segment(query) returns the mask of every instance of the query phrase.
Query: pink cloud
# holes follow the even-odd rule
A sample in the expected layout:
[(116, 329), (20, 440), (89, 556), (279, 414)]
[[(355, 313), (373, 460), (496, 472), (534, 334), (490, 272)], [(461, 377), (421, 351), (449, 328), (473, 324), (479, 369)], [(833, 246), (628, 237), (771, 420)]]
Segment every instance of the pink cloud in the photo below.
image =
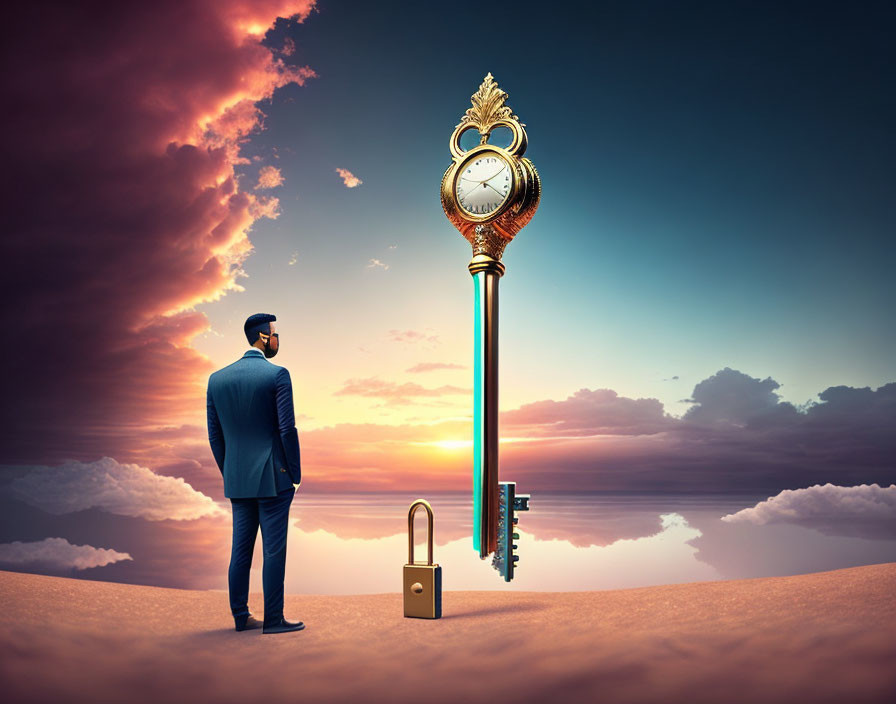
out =
[(670, 429), (676, 420), (664, 413), (662, 403), (655, 399), (633, 399), (619, 396), (616, 392), (608, 389), (581, 389), (563, 401), (545, 400), (527, 404), (503, 414), (502, 421), (513, 433), (523, 433), (531, 436), (554, 435), (584, 436), (602, 434), (639, 435), (656, 433)]
[(287, 37), (284, 41), (283, 47), (281, 48), (280, 53), (285, 56), (291, 56), (295, 54), (296, 50), (296, 44), (292, 38)]
[(39, 8), (26, 9), (5, 49), (15, 60), (4, 74), (4, 94), (15, 109), (7, 112), (7, 170), (17, 174), (17, 207), (11, 215), (3, 256), (18, 265), (5, 277), (3, 325), (20, 339), (33, 341), (33, 349), (5, 347), (2, 353), (8, 379), (2, 422), (3, 461), (44, 463), (112, 454), (124, 462), (146, 429), (197, 424), (202, 420), (203, 385), (212, 364), (189, 346), (194, 337), (208, 328), (207, 318), (192, 308), (241, 289), (242, 264), (252, 251), (251, 228), (260, 218), (277, 217), (278, 200), (240, 191), (235, 174), (243, 141), (263, 124), (259, 104), (284, 85), (302, 84), (315, 74), (309, 67), (288, 65), (260, 42), (277, 17), (307, 18), (312, 0), (187, 0), (178, 3), (114, 4), (104, 8), (101, 21), (89, 7), (72, 4), (48, 14)]
[(350, 379), (343, 383), (343, 387), (333, 395), (338, 396), (351, 395), (385, 399), (388, 403), (401, 404), (410, 403), (412, 398), (430, 398), (448, 395), (469, 395), (472, 390), (451, 385), (443, 385), (439, 387), (428, 388), (412, 382), (399, 383), (372, 378), (364, 378), (362, 379)]
[(422, 362), (424, 363), (419, 363), (405, 370), (410, 373), (419, 373), (440, 370), (446, 370), (465, 369), (466, 366), (454, 363), (434, 362)]
[(362, 184), (364, 182), (346, 169), (336, 167), (335, 172), (343, 179), (344, 185), (348, 188), (354, 188)]
[(393, 342), (410, 343), (428, 342), (429, 343), (439, 343), (438, 335), (432, 334), (426, 332), (413, 330), (404, 330), (390, 329), (388, 332), (388, 339)]
[(256, 190), (265, 189), (271, 189), (281, 186), (285, 180), (279, 168), (271, 166), (264, 166), (259, 170), (258, 181), (255, 187)]

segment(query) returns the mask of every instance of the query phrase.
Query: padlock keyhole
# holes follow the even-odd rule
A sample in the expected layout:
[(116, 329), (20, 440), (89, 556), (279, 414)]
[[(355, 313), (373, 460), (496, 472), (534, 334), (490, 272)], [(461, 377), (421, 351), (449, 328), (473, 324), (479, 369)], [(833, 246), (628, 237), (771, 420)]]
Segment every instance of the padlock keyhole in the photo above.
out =
[(411, 591), (415, 593), (416, 594), (421, 594), (423, 591), (423, 586), (421, 583), (417, 582), (411, 586)]

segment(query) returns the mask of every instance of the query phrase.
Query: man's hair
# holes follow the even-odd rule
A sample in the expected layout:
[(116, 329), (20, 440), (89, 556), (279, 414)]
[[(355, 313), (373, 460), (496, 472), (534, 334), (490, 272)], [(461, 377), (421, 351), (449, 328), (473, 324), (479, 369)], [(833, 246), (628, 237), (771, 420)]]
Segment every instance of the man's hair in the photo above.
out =
[(252, 315), (245, 321), (244, 330), (249, 344), (252, 345), (258, 340), (258, 333), (262, 333), (266, 335), (270, 335), (270, 322), (276, 321), (276, 316), (271, 314), (261, 313)]

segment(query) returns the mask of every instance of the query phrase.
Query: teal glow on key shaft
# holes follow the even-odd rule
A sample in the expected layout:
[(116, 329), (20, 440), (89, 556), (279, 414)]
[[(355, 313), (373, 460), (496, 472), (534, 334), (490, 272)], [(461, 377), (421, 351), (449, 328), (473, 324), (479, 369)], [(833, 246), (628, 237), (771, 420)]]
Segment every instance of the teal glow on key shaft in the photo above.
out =
[(485, 273), (479, 272), (473, 275), (474, 291), (474, 386), (473, 433), (474, 464), (473, 469), (473, 546), (478, 553), (481, 548), (482, 501), (483, 459), (482, 455), (483, 447), (482, 429), (484, 412), (483, 405), (483, 377), (482, 373), (484, 352), (483, 337), (483, 318), (481, 289), (483, 288)]
[(482, 558), (495, 551), (497, 544), (498, 492), (498, 283), (505, 270), (501, 262), (484, 255), (475, 256), (469, 267), (474, 280), (474, 372), (473, 447), (474, 451), (473, 474), (473, 545)]

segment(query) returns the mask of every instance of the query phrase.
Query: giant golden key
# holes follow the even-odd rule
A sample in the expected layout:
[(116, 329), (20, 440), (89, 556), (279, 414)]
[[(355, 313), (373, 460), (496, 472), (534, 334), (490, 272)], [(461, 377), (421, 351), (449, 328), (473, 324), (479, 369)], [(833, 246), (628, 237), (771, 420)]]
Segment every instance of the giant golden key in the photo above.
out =
[[(473, 546), (483, 560), (493, 552), (493, 565), (508, 582), (512, 579), (517, 558), (514, 554), (516, 511), (528, 510), (528, 495), (515, 495), (515, 484), (498, 480), (498, 281), (506, 270), (501, 258), (506, 246), (531, 219), (537, 209), (541, 192), (540, 178), (533, 164), (524, 155), (528, 142), (524, 126), (505, 103), (507, 96), (489, 73), (471, 98), (472, 106), (466, 112), (452, 134), (449, 145), (453, 161), (443, 176), (440, 190), (443, 209), (449, 220), (472, 245), (473, 257), (468, 266), (474, 281), (474, 292), (473, 523)], [(479, 144), (468, 150), (463, 149), (463, 135), (476, 131), (479, 135)], [(509, 143), (502, 146), (490, 138), (499, 128), (510, 133)]]

